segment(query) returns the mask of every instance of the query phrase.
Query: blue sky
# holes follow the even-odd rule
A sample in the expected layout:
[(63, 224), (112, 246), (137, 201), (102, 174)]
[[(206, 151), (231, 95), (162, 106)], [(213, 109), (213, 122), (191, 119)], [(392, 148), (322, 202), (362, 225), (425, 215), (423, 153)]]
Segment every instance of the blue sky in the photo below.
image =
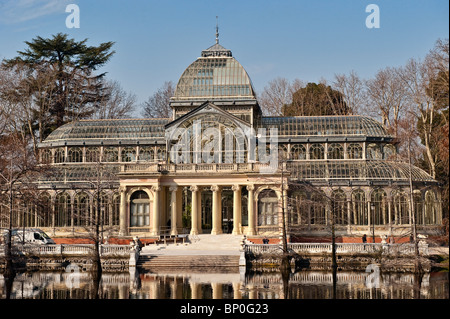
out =
[[(363, 79), (373, 76), (378, 70), (387, 66), (400, 66), (410, 58), (423, 58), (438, 38), (448, 38), (449, 16), (449, 2), (445, 0), (412, 1), (388, 0), (349, 0), (321, 1), (279, 0), (275, 1), (255, 0), (164, 0), (0, 0), (0, 59), (13, 57), (27, 46), (23, 43), (37, 36), (48, 37), (59, 32), (66, 33), (77, 40), (88, 38), (88, 44), (97, 45), (102, 42), (114, 41), (116, 54), (102, 70), (108, 72), (107, 78), (119, 81), (123, 88), (136, 94), (139, 102), (143, 102), (168, 80), (177, 82), (185, 68), (199, 56), (201, 51), (214, 44), (216, 16), (219, 16), (220, 43), (233, 52), (233, 56), (242, 64), (249, 74), (257, 92), (261, 91), (268, 82), (277, 77), (284, 77), (291, 80), (298, 78), (304, 81), (317, 82), (322, 78), (332, 82), (335, 73), (348, 73), (354, 69)], [(65, 22), (68, 15), (65, 11), (66, 5), (73, 3), (80, 7), (80, 28), (67, 28)], [(368, 4), (377, 4), (380, 10), (380, 28), (367, 28), (365, 22), (368, 14), (365, 10)]]

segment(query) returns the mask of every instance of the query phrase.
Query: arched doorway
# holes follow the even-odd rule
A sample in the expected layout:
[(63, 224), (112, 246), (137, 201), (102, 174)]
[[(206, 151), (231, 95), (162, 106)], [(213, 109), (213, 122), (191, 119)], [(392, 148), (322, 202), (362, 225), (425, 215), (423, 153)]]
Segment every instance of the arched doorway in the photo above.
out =
[(130, 202), (130, 227), (138, 227), (149, 226), (150, 222), (149, 198), (148, 194), (144, 191), (136, 191), (131, 195)]
[(258, 226), (278, 227), (278, 215), (279, 211), (278, 206), (278, 198), (275, 191), (270, 189), (264, 189), (259, 193), (258, 200)]

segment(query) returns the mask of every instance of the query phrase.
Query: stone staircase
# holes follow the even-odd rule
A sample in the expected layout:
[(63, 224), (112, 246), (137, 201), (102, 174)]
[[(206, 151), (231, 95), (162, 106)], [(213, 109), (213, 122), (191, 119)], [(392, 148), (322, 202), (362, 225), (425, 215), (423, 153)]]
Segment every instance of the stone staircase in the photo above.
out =
[(143, 248), (139, 259), (136, 266), (146, 271), (155, 270), (194, 269), (213, 269), (211, 268), (223, 269), (238, 268), (239, 266), (241, 236), (236, 236), (227, 234), (215, 235), (201, 234), (203, 235), (190, 236), (188, 241), (184, 244), (149, 245)]
[(185, 269), (194, 269), (217, 268), (223, 268), (227, 269), (232, 268), (238, 268), (239, 264), (239, 256), (217, 255), (162, 255), (156, 256), (144, 255), (139, 258), (137, 265), (140, 268), (144, 270), (153, 270), (162, 269), (166, 270)]

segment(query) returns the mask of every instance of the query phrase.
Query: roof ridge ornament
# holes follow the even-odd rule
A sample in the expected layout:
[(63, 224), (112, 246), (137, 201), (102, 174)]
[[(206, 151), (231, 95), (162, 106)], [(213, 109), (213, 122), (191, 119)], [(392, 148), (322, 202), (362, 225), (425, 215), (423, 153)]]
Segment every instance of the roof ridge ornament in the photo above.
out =
[(216, 33), (215, 44), (210, 47), (207, 49), (202, 51), (201, 53), (201, 57), (232, 57), (232, 55), (231, 51), (225, 48), (221, 45), (219, 43), (219, 31), (218, 20), (218, 16), (216, 16)]
[(219, 42), (219, 33), (218, 20), (218, 16), (216, 16), (216, 44), (220, 43)]

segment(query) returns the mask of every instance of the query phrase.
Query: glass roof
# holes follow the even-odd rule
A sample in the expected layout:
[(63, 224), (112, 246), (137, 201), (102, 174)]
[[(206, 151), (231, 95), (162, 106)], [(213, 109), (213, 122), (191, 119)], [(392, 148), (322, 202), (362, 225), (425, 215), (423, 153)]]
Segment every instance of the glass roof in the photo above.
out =
[(202, 52), (202, 56), (192, 63), (183, 73), (178, 82), (173, 99), (176, 100), (186, 100), (201, 99), (206, 100), (234, 98), (235, 99), (255, 99), (255, 95), (251, 81), (247, 73), (240, 63), (231, 56), (231, 52), (218, 44), (216, 44)]
[[(360, 180), (375, 181), (390, 181), (394, 182), (399, 181), (405, 182), (409, 181), (410, 168), (408, 163), (379, 160), (351, 160), (349, 161), (337, 160), (335, 161), (296, 161), (288, 163), (287, 169), (291, 174), (291, 178), (302, 180), (351, 180), (356, 181)], [(416, 182), (437, 182), (427, 173), (418, 167), (412, 166), (412, 179)]]
[(45, 141), (46, 142), (53, 142), (63, 140), (106, 139), (124, 139), (147, 138), (163, 138), (165, 133), (164, 125), (169, 123), (170, 119), (109, 119), (107, 120), (82, 120), (66, 124), (58, 128), (49, 135)]
[(371, 118), (362, 116), (306, 116), (300, 117), (262, 117), (261, 126), (267, 129), (274, 128), (278, 129), (278, 136), (330, 136), (341, 135), (350, 136), (359, 135), (375, 137), (391, 137), (384, 128), (382, 124)]
[[(375, 120), (368, 117), (358, 116), (318, 116), (316, 117), (263, 117), (260, 126), (267, 129), (274, 128), (278, 128), (278, 136), (350, 136), (391, 137), (380, 123)], [(44, 143), (75, 140), (102, 139), (114, 139), (119, 140), (134, 139), (157, 138), (165, 138), (165, 125), (170, 123), (171, 119), (148, 119), (82, 120), (66, 124), (58, 128), (49, 135)]]
[[(287, 163), (287, 170), (290, 174), (291, 180), (314, 181), (330, 181), (334, 180), (341, 181), (378, 181), (397, 182), (408, 183), (410, 169), (408, 163), (379, 160), (345, 160), (327, 161), (313, 160), (311, 161), (293, 161)], [(69, 165), (65, 166), (54, 167), (49, 175), (41, 177), (40, 182), (67, 182), (86, 181), (93, 180), (97, 173), (97, 169), (95, 165)], [(412, 178), (414, 182), (436, 182), (430, 175), (420, 168), (412, 166)], [(112, 173), (118, 173), (120, 170), (120, 166), (114, 165), (107, 166)], [(203, 166), (199, 164), (197, 170), (201, 171), (203, 167), (210, 167), (209, 163)], [(219, 174), (223, 174), (222, 170)]]

